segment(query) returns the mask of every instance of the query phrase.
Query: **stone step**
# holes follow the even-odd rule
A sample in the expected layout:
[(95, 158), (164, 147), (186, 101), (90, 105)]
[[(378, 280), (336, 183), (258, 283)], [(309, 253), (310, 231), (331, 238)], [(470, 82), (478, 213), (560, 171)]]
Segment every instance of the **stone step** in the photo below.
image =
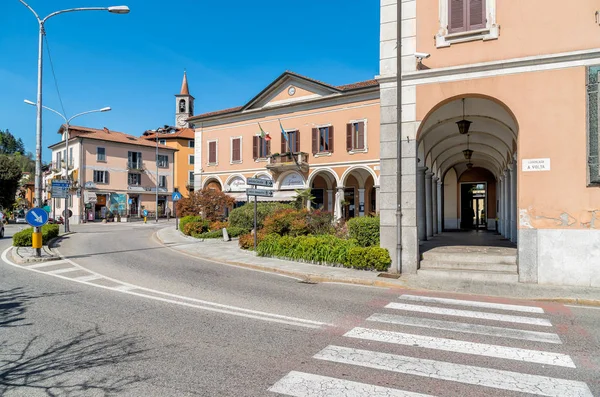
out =
[(493, 271), (508, 272), (517, 272), (517, 264), (499, 263), (471, 263), (467, 262), (463, 263), (459, 262), (451, 262), (443, 260), (422, 260), (420, 263), (420, 269), (438, 269), (461, 270)]
[(421, 259), (424, 260), (439, 262), (465, 264), (467, 263), (472, 264), (506, 264), (517, 265), (517, 256), (510, 254), (500, 254), (480, 252), (442, 252), (428, 251), (421, 254)]
[(518, 283), (518, 274), (515, 272), (487, 271), (465, 270), (437, 269), (418, 269), (418, 277), (437, 279), (469, 280), (497, 282), (504, 283)]

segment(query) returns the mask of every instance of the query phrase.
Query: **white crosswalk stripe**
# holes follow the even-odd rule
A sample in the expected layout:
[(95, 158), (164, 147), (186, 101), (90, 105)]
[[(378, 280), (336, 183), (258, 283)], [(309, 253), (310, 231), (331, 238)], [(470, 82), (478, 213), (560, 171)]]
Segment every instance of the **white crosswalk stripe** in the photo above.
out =
[[(484, 387), (498, 390), (554, 397), (592, 397), (592, 392), (585, 382), (574, 380), (544, 376), (548, 367), (555, 366), (575, 369), (576, 365), (569, 355), (551, 351), (535, 350), (499, 344), (477, 343), (460, 339), (461, 334), (474, 334), (509, 340), (549, 344), (559, 348), (563, 341), (555, 333), (470, 323), (467, 321), (478, 320), (492, 322), (500, 322), (539, 327), (553, 327), (548, 319), (538, 316), (546, 314), (542, 308), (499, 303), (421, 296), (406, 294), (399, 297), (400, 301), (408, 301), (412, 303), (390, 302), (384, 309), (405, 311), (406, 315), (387, 313), (375, 313), (366, 319), (372, 328), (356, 327), (342, 335), (349, 340), (359, 340), (383, 343), (368, 350), (338, 345), (328, 346), (312, 357), (324, 362), (344, 364), (357, 368), (367, 368), (415, 377), (457, 382), (465, 388)], [(357, 382), (345, 378), (345, 374), (337, 378), (311, 373), (292, 371), (270, 388), (271, 392), (300, 397), (311, 396), (385, 396), (418, 397), (427, 396), (416, 392), (424, 390), (409, 391)], [(443, 361), (435, 357), (439, 351), (497, 358), (501, 369)], [(453, 332), (449, 338), (420, 335), (418, 331), (424, 328)], [(511, 371), (510, 364), (514, 361), (532, 363), (531, 371)], [(384, 352), (385, 346), (396, 346), (394, 353), (398, 353), (398, 347), (410, 346), (410, 356)], [(433, 316), (444, 316), (459, 317), (463, 322), (417, 317), (421, 312)], [(484, 310), (520, 311), (523, 315), (501, 314)], [(483, 311), (447, 308), (442, 305), (477, 308)], [(395, 377), (383, 385), (395, 385)], [(386, 329), (376, 329), (378, 325), (386, 324)], [(419, 354), (426, 354), (428, 358), (418, 358)], [(402, 332), (393, 328), (402, 327)], [(570, 372), (564, 372), (567, 379)]]
[(76, 267), (72, 267), (70, 268), (66, 268), (49, 271), (47, 273), (56, 275), (80, 270), (82, 269)]

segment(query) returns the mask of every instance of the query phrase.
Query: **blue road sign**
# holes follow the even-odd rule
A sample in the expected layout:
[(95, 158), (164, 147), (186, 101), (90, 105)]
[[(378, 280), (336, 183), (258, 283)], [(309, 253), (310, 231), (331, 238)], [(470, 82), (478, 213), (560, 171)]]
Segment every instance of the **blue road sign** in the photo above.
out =
[(148, 216), (148, 210), (144, 209), (142, 212), (143, 216), (146, 217)]
[(174, 192), (172, 195), (172, 199), (173, 201), (177, 201), (181, 199), (182, 197), (181, 193), (179, 192)]
[(48, 222), (49, 216), (47, 212), (42, 208), (36, 208), (31, 209), (27, 211), (25, 218), (28, 224), (34, 227), (38, 227), (42, 226)]

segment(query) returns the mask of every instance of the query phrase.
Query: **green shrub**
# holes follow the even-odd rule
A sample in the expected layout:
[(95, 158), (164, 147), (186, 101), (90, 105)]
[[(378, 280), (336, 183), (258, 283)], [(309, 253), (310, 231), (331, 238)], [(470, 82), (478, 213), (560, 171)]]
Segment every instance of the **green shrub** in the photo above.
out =
[(372, 247), (368, 247), (366, 252), (367, 264), (368, 268), (372, 268), (378, 271), (387, 271), (392, 262), (390, 255), (387, 249), (379, 247), (374, 246)]
[[(248, 203), (232, 210), (229, 215), (229, 226), (238, 227), (249, 231), (253, 229), (254, 225), (254, 203)], [(291, 205), (274, 202), (261, 202), (257, 204), (257, 228), (262, 228), (265, 219), (276, 211), (282, 209), (289, 208), (293, 208)]]
[(211, 239), (222, 238), (223, 236), (222, 230), (213, 230), (215, 231), (210, 231), (199, 234), (194, 234), (193, 236), (197, 238), (204, 239)]
[(248, 232), (247, 230), (242, 228), (230, 226), (231, 227), (227, 227), (227, 231), (230, 237), (238, 237)]
[(350, 219), (347, 223), (349, 234), (350, 237), (356, 239), (361, 247), (379, 246), (380, 242), (380, 219), (378, 215), (377, 217), (357, 217)]
[(334, 228), (332, 222), (333, 218), (333, 214), (329, 212), (321, 210), (314, 210), (309, 212), (307, 216), (307, 221), (310, 230), (310, 234), (317, 235), (333, 234)]
[(209, 226), (207, 222), (190, 222), (185, 224), (185, 226), (183, 230), (184, 234), (188, 235), (189, 236), (197, 237), (197, 235), (208, 232)]
[[(16, 247), (31, 247), (32, 243), (32, 234), (34, 229), (30, 227), (14, 234), (13, 237), (13, 245)], [(42, 226), (42, 244), (47, 245), (49, 241), (59, 235), (59, 225), (53, 224)]]
[(202, 217), (198, 216), (185, 216), (179, 219), (179, 229), (185, 234), (186, 234), (185, 229), (186, 225), (191, 222), (203, 222), (203, 221)]
[(290, 209), (282, 209), (275, 212), (265, 220), (263, 228), (266, 234), (288, 235), (295, 236), (305, 235), (309, 234), (308, 216), (308, 212), (306, 209), (302, 210)]

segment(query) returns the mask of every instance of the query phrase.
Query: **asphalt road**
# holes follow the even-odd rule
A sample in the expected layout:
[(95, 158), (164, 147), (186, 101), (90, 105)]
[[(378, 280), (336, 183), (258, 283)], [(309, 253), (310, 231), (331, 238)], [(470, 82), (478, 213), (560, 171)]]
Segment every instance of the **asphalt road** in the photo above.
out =
[[(153, 225), (96, 224), (72, 227), (77, 231), (62, 242), (59, 250), (71, 260), (55, 267), (27, 268), (0, 263), (0, 396), (277, 396), (418, 396), (400, 391), (439, 396), (516, 396), (545, 395), (568, 396), (600, 396), (600, 310), (495, 298), (384, 289), (331, 284), (307, 284), (291, 278), (222, 265), (183, 256), (161, 246), (152, 236), (156, 229)], [(89, 277), (75, 264), (107, 278)], [(0, 240), (0, 251), (4, 252), (10, 243), (8, 239)], [(15, 226), (7, 227), (7, 237), (15, 231)], [(441, 296), (455, 301), (430, 300)]]

